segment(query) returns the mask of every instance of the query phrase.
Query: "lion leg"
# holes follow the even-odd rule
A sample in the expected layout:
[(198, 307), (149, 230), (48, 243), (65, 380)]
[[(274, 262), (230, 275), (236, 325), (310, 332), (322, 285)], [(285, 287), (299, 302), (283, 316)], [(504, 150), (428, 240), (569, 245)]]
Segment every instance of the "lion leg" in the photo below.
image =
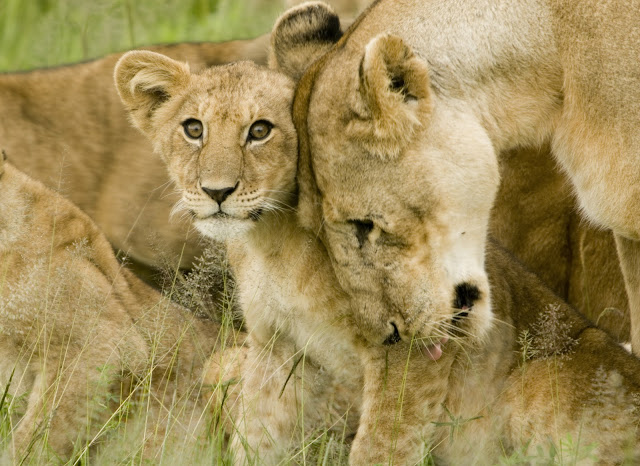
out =
[(241, 393), (236, 402), (236, 406), (229, 408), (233, 411), (235, 433), (232, 438), (231, 443), (235, 464), (250, 464), (255, 463), (271, 465), (280, 463), (291, 446), (299, 439), (298, 445), (303, 443), (296, 435), (304, 435), (304, 427), (317, 422), (317, 417), (321, 415), (323, 378), (319, 371), (304, 358), (303, 352), (295, 349), (294, 345), (277, 339), (266, 345), (258, 345), (250, 336), (247, 357), (242, 369)]
[(619, 235), (615, 235), (617, 249), (626, 289), (629, 301), (630, 315), (630, 339), (632, 350), (636, 355), (640, 355), (640, 241), (632, 240)]
[(448, 377), (454, 357), (453, 353), (445, 354), (435, 362), (414, 348), (410, 353), (406, 344), (365, 349), (364, 362), (364, 387), (362, 411), (359, 427), (350, 454), (349, 461), (351, 465), (388, 464), (415, 464), (420, 462), (433, 438), (435, 426), (432, 422), (439, 421), (443, 413), (443, 404), (447, 391)]
[[(54, 378), (50, 377), (42, 370), (37, 373), (33, 379), (33, 383), (29, 389), (29, 393), (26, 410), (21, 419), (19, 420), (13, 435), (13, 456), (19, 462), (30, 453), (39, 438), (43, 436), (47, 429), (47, 425), (50, 420), (51, 413), (48, 409), (47, 396), (48, 388), (51, 384)], [(59, 445), (56, 451), (62, 454), (67, 453), (68, 446)]]
[[(580, 462), (593, 456), (603, 464), (637, 463), (640, 458), (640, 431), (638, 422), (640, 410), (640, 373), (638, 361), (599, 329), (588, 328), (578, 336), (575, 346), (566, 354), (526, 361), (523, 366), (515, 369), (507, 382), (501, 405), (509, 412), (506, 436), (512, 449), (525, 449), (534, 454), (541, 448), (546, 452), (556, 451), (559, 458), (568, 463)], [(564, 455), (572, 455), (576, 458), (563, 458)]]
[(18, 423), (14, 436), (14, 458), (21, 458), (35, 454), (46, 444), (57, 455), (62, 458), (70, 458), (76, 446), (83, 446), (102, 426), (108, 417), (112, 394), (119, 392), (118, 386), (120, 370), (118, 365), (105, 364), (101, 365), (91, 352), (87, 352), (79, 359), (70, 360), (61, 368), (59, 357), (47, 358), (45, 367), (35, 368), (33, 382), (29, 390), (26, 411)]
[(205, 405), (217, 421), (215, 425), (220, 427), (225, 436), (229, 436), (233, 434), (234, 411), (240, 406), (239, 401), (242, 390), (242, 374), (244, 365), (248, 355), (248, 346), (244, 343), (242, 346), (226, 347), (213, 353), (206, 363), (203, 372), (203, 383), (202, 396)]
[(26, 412), (18, 423), (14, 436), (14, 456), (17, 460), (38, 453), (44, 441), (59, 457), (68, 458), (73, 454), (75, 441), (84, 433), (82, 418), (77, 415), (79, 410), (86, 414), (87, 396), (86, 390), (80, 390), (81, 383), (77, 380), (65, 380), (56, 372), (52, 374), (42, 370), (35, 377), (28, 399)]
[[(615, 53), (598, 55), (614, 61), (601, 64), (601, 69), (617, 70), (613, 82), (607, 72), (597, 77), (587, 65), (599, 48), (592, 45), (608, 43), (614, 30), (603, 29), (603, 25), (614, 24), (621, 18), (634, 18), (636, 10), (619, 1), (613, 9), (612, 3), (594, 2), (583, 2), (583, 8), (590, 8), (589, 4), (603, 9), (587, 18), (580, 8), (566, 8), (568, 2), (556, 2), (561, 11), (562, 25), (556, 29), (559, 49), (564, 68), (563, 109), (553, 136), (553, 153), (573, 184), (581, 212), (591, 221), (612, 230), (615, 235), (630, 306), (632, 345), (638, 347), (640, 335), (640, 303), (638, 281), (640, 252), (633, 252), (632, 239), (640, 242), (640, 136), (637, 103), (640, 99), (636, 66), (619, 66), (623, 63), (637, 63), (636, 47), (620, 47)], [(567, 27), (566, 21), (573, 21), (580, 27)], [(619, 10), (623, 7), (630, 9), (623, 13)], [(629, 36), (621, 36), (619, 40), (627, 40)], [(620, 242), (621, 237), (629, 239)]]

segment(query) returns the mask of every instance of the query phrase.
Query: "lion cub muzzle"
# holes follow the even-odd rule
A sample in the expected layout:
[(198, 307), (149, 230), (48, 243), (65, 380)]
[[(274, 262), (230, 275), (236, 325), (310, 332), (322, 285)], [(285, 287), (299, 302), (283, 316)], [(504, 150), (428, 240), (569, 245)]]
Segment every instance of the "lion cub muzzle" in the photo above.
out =
[(236, 189), (239, 183), (236, 183), (235, 186), (219, 189), (213, 189), (202, 186), (202, 190), (213, 200), (220, 206)]
[[(414, 350), (418, 352), (423, 356), (435, 361), (441, 357), (443, 353), (442, 347), (449, 339), (446, 335), (434, 343), (428, 343), (420, 339), (416, 339), (412, 344)], [(391, 332), (387, 338), (383, 341), (383, 345), (388, 346), (394, 345), (400, 343), (402, 339), (398, 325), (394, 320), (388, 322), (391, 329)]]

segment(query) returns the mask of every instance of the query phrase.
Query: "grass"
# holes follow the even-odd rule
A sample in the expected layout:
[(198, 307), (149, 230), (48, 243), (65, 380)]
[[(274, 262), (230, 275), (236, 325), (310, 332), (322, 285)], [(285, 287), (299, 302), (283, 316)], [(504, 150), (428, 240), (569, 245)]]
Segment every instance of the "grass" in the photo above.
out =
[(269, 31), (282, 8), (282, 2), (265, 0), (47, 0), (1, 0), (0, 5), (0, 71), (24, 70), (39, 67), (45, 67), (95, 58), (111, 52), (124, 50), (143, 45), (187, 41), (214, 41), (254, 37)]

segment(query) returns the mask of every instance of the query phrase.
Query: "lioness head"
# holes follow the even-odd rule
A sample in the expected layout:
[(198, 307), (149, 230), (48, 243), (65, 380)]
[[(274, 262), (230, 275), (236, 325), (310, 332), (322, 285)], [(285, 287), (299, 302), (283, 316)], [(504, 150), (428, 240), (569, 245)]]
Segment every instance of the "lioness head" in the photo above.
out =
[(199, 231), (205, 235), (223, 240), (233, 235), (245, 232), (266, 212), (278, 210), (291, 203), (294, 196), (297, 155), (297, 140), (291, 114), (294, 84), (289, 77), (246, 61), (210, 68), (197, 73), (191, 73), (187, 65), (153, 52), (134, 51), (126, 54), (118, 61), (115, 70), (116, 86), (134, 124), (151, 139), (155, 151), (161, 155), (167, 164), (170, 176), (182, 193), (182, 198), (176, 209), (190, 212)]
[[(373, 341), (390, 344), (416, 336), (437, 345), (450, 334), (481, 337), (491, 322), (489, 286), (484, 266), (485, 243), (491, 205), (500, 179), (491, 142), (463, 102), (454, 106), (443, 104), (437, 90), (431, 85), (428, 66), (398, 37), (385, 34), (367, 39), (366, 14), (361, 27), (357, 21), (334, 48), (311, 66), (300, 80), (294, 102), (294, 118), (300, 141), (298, 180), (300, 193), (299, 214), (302, 224), (316, 231), (326, 245), (341, 286), (351, 295), (362, 330)], [(286, 30), (289, 40), (273, 41), (281, 48), (276, 51), (281, 61), (287, 63), (287, 50), (300, 50), (300, 42), (324, 35), (307, 33), (299, 9), (296, 15), (300, 29), (297, 36)], [(273, 37), (280, 35), (287, 23), (283, 18), (275, 27)]]

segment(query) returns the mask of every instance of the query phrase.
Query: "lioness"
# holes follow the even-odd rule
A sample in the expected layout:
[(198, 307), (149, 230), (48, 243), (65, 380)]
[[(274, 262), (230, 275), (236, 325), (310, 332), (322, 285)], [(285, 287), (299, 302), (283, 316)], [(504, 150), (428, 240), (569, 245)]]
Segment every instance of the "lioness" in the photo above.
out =
[[(640, 170), (640, 124), (637, 106), (640, 101), (640, 64), (635, 53), (640, 46), (640, 10), (627, 2), (563, 2), (542, 0), (461, 2), (379, 0), (363, 14), (331, 51), (309, 69), (300, 84), (295, 107), (295, 119), (302, 146), (299, 174), (301, 181), (300, 211), (306, 227), (317, 230), (325, 240), (343, 288), (351, 294), (371, 337), (382, 342), (397, 331), (406, 340), (413, 335), (430, 336), (439, 314), (451, 314), (459, 286), (477, 289), (473, 313), (481, 326), (490, 321), (490, 293), (484, 265), (484, 249), (490, 211), (499, 183), (497, 154), (514, 147), (540, 144), (551, 138), (555, 156), (572, 181), (582, 209), (590, 219), (614, 230), (632, 305), (631, 322), (636, 346), (640, 347), (640, 289), (636, 239), (640, 237)], [(285, 30), (276, 55), (299, 61), (298, 49), (311, 49), (314, 38), (299, 31), (297, 36)], [(337, 202), (323, 195), (325, 183), (344, 188), (345, 201)]]
[[(427, 66), (398, 38), (383, 33), (363, 48), (362, 42), (383, 20), (375, 13), (386, 4), (382, 0), (302, 76), (293, 104), (301, 157), (298, 167), (299, 219), (324, 242), (338, 282), (350, 296), (359, 333), (367, 339), (366, 348), (362, 350), (365, 379), (362, 415), (351, 458), (353, 464), (396, 462), (414, 464), (424, 456), (418, 445), (427, 444), (435, 456), (450, 464), (495, 463), (501, 453), (532, 449), (550, 440), (559, 446), (566, 435), (595, 446), (594, 453), (604, 463), (640, 458), (637, 418), (640, 396), (640, 361), (615, 344), (611, 338), (566, 305), (497, 246), (486, 240), (489, 213), (499, 178), (491, 140), (464, 110), (468, 107), (460, 96), (453, 104), (449, 88), (430, 87)], [(281, 47), (274, 53), (286, 63), (300, 63), (298, 50), (327, 49), (327, 37), (335, 37), (332, 20), (318, 21), (320, 5), (311, 4), (283, 16), (274, 29), (272, 41)], [(432, 18), (406, 14), (390, 28), (413, 28), (423, 20), (431, 25)], [(482, 17), (485, 10), (479, 9), (470, 18)], [(445, 33), (433, 40), (450, 41)], [(450, 3), (438, 13), (449, 14)], [(294, 57), (289, 61), (287, 45)]]
[[(208, 381), (217, 382), (223, 370), (243, 374), (234, 414), (236, 435), (232, 443), (238, 463), (247, 458), (276, 464), (300, 433), (296, 421), (306, 429), (317, 426), (328, 412), (336, 381), (348, 389), (339, 406), (359, 407), (363, 372), (365, 377), (363, 409), (353, 462), (385, 461), (394, 441), (393, 417), (405, 367), (409, 368), (403, 417), (399, 418), (398, 460), (413, 460), (417, 442), (434, 443), (434, 453), (447, 461), (462, 457), (492, 462), (501, 453), (499, 440), (507, 453), (549, 436), (555, 441), (572, 430), (566, 423), (557, 432), (553, 420), (580, 424), (581, 416), (590, 412), (595, 403), (606, 402), (620, 422), (611, 425), (612, 437), (596, 437), (609, 419), (599, 419), (581, 428), (589, 440), (603, 440), (597, 453), (604, 458), (616, 457), (634, 437), (633, 397), (640, 389), (640, 363), (561, 301), (497, 247), (490, 248), (489, 261), (497, 316), (485, 342), (467, 333), (474, 331), (474, 315), (459, 312), (455, 322), (443, 321), (441, 333), (433, 341), (416, 341), (412, 349), (394, 333), (385, 346), (365, 341), (351, 317), (352, 309), (332, 270), (330, 258), (314, 232), (300, 228), (295, 219), (295, 144), (286, 143), (293, 126), (282, 98), (291, 97), (292, 81), (244, 62), (193, 74), (184, 64), (147, 52), (132, 52), (122, 57), (115, 70), (116, 85), (135, 122), (164, 156), (176, 185), (183, 187), (182, 208), (190, 210), (196, 226), (204, 235), (227, 238), (232, 264), (237, 271), (240, 295), (249, 333), (247, 350), (239, 359), (241, 368), (228, 367), (216, 357)], [(558, 371), (571, 384), (594, 373), (606, 361), (606, 370), (619, 371), (628, 392), (613, 386), (613, 401), (603, 399), (584, 382), (575, 389), (575, 399), (561, 391), (558, 412), (545, 412), (546, 418), (536, 418), (537, 412), (513, 403), (522, 399), (499, 395), (523, 374), (538, 374), (541, 367), (565, 354)], [(460, 444), (457, 426), (465, 423), (443, 417), (446, 412), (472, 416), (497, 412), (499, 417), (468, 424), (461, 433), (489, 428), (481, 438), (482, 450), (470, 451), (467, 435)], [(317, 6), (301, 23), (330, 28), (330, 34), (311, 34), (318, 39), (340, 33), (330, 11)], [(450, 424), (457, 440), (451, 447), (435, 443)], [(460, 288), (460, 307), (466, 307), (473, 298), (472, 287)], [(543, 383), (518, 385), (525, 396), (534, 396)], [(534, 422), (520, 430), (518, 413)], [(518, 339), (527, 347), (520, 367), (516, 351), (522, 351)], [(594, 356), (581, 353), (589, 344), (597, 347)], [(431, 421), (447, 425), (433, 434)], [(279, 24), (297, 20), (294, 14), (284, 16)], [(367, 440), (383, 440), (368, 450)], [(386, 409), (382, 418), (377, 411), (382, 402)], [(604, 385), (609, 384), (609, 373), (603, 374)], [(280, 86), (269, 85), (275, 78)]]
[(44, 439), (58, 457), (68, 459), (76, 447), (95, 442), (120, 402), (131, 400), (131, 394), (151, 390), (151, 405), (167, 403), (164, 409), (157, 409), (159, 417), (153, 429), (167, 425), (172, 397), (186, 403), (196, 400), (204, 361), (209, 357), (219, 335), (219, 325), (195, 317), (143, 283), (117, 261), (107, 240), (90, 218), (61, 196), (25, 175), (2, 157), (0, 163), (0, 389), (2, 404), (13, 404), (11, 411), (19, 411), (17, 406), (24, 395), (26, 402), (24, 414), (15, 427), (13, 438), (16, 461), (41, 450), (35, 446)]

